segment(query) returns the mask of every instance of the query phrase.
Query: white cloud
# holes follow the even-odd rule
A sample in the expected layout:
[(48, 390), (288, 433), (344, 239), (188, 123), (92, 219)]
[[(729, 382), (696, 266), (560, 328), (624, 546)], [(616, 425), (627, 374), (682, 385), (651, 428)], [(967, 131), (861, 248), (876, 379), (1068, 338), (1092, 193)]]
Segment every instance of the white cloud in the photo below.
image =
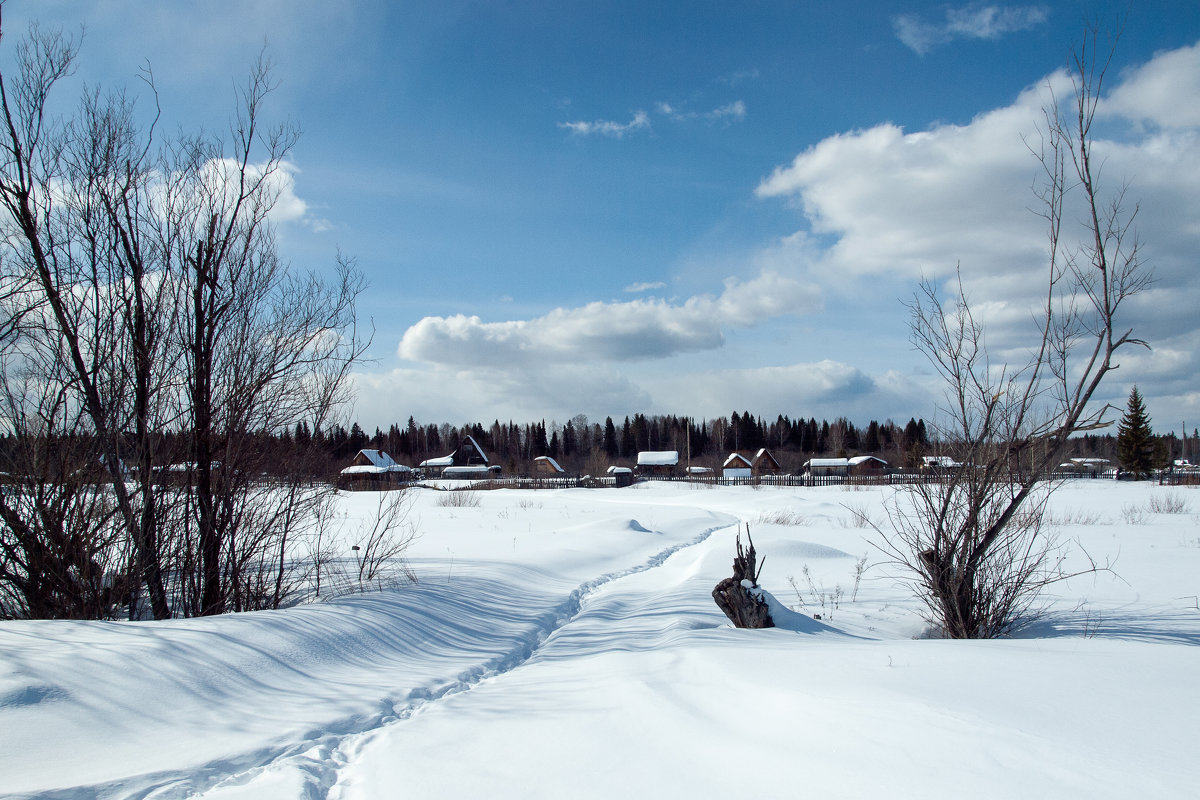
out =
[(665, 288), (667, 284), (661, 281), (655, 282), (638, 282), (625, 287), (623, 291), (627, 293), (640, 293), (657, 289)]
[(960, 8), (946, 8), (944, 20), (931, 23), (909, 13), (893, 18), (893, 28), (899, 40), (919, 55), (923, 55), (936, 46), (961, 38), (976, 39), (995, 39), (1005, 34), (1032, 28), (1046, 21), (1048, 13), (1044, 6), (999, 6), (974, 3)]
[(574, 309), (557, 309), (537, 319), (486, 323), (476, 316), (425, 317), (406, 331), (397, 350), (402, 358), (446, 365), (477, 366), (502, 364), (510, 366), (585, 361), (624, 361), (663, 358), (678, 354), (716, 349), (724, 343), (724, 328), (751, 327), (766, 319), (783, 315), (810, 313), (819, 307), (819, 295), (813, 288), (775, 273), (764, 273), (749, 282), (728, 279), (720, 296), (699, 295), (679, 305), (656, 299), (641, 299), (619, 303), (596, 302)]
[(1200, 42), (1192, 46), (1160, 54), (1150, 62), (1122, 76), (1122, 81), (1104, 101), (1102, 114), (1123, 117), (1140, 123), (1145, 122), (1165, 128), (1200, 128), (1200, 105), (1185, 98), (1200, 98)]
[[(1023, 361), (1046, 279), (1046, 227), (1031, 189), (1042, 169), (1029, 148), (1040, 145), (1036, 125), (1049, 98), (1045, 84), (1069, 103), (1072, 89), (1065, 73), (1056, 73), (1020, 95), (1011, 105), (981, 114), (966, 125), (942, 125), (911, 133), (889, 123), (832, 136), (806, 150), (762, 180), (756, 194), (789, 200), (803, 213), (804, 227), (779, 245), (775, 265), (794, 252), (792, 275), (804, 276), (827, 289), (837, 285), (859, 292), (869, 279), (950, 279), (960, 264), (968, 293), (987, 328), (993, 351)], [(1168, 375), (1181, 373), (1177, 354), (1200, 340), (1200, 324), (1195, 315), (1195, 253), (1200, 252), (1200, 223), (1193, 210), (1200, 207), (1200, 122), (1194, 110), (1200, 107), (1200, 46), (1160, 54), (1143, 66), (1124, 72), (1102, 104), (1103, 121), (1093, 129), (1093, 157), (1109, 202), (1125, 191), (1125, 210), (1134, 211), (1143, 260), (1155, 272), (1155, 287), (1123, 305), (1120, 322), (1171, 353), (1171, 357), (1128, 353), (1114, 381), (1146, 382), (1147, 394), (1187, 394)], [(1072, 245), (1084, 234), (1082, 208), (1067, 204), (1063, 244)]]
[(627, 134), (643, 130), (647, 130), (651, 127), (649, 117), (645, 111), (638, 110), (630, 122), (622, 123), (606, 120), (565, 122), (558, 123), (559, 127), (568, 130), (574, 135), (584, 136), (597, 135), (620, 139)]
[(688, 110), (665, 101), (656, 103), (655, 108), (661, 114), (676, 122), (702, 121), (710, 124), (740, 121), (745, 118), (747, 111), (744, 101), (737, 100), (707, 111), (698, 111)]

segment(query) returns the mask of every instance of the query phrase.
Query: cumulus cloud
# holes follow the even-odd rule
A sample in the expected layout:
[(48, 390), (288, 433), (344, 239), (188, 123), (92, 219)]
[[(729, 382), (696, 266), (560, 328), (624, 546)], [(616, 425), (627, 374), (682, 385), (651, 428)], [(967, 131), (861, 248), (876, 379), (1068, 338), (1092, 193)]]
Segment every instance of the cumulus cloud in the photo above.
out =
[(406, 331), (397, 351), (403, 359), (464, 366), (569, 363), (581, 360), (615, 362), (669, 357), (676, 354), (716, 349), (724, 343), (724, 328), (749, 327), (772, 317), (813, 312), (819, 307), (819, 294), (811, 287), (775, 273), (764, 273), (751, 281), (726, 280), (724, 291), (719, 296), (699, 295), (677, 305), (660, 299), (640, 299), (619, 303), (594, 302), (579, 308), (555, 310), (537, 319), (486, 323), (476, 316), (425, 317)]
[(560, 122), (558, 126), (569, 131), (574, 135), (583, 136), (599, 135), (619, 139), (624, 138), (627, 134), (650, 129), (649, 115), (644, 111), (638, 110), (630, 122), (623, 123), (607, 120)]
[(1121, 117), (1140, 123), (1148, 123), (1158, 127), (1173, 129), (1194, 129), (1200, 126), (1200, 104), (1186, 100), (1200, 97), (1200, 42), (1192, 46), (1160, 54), (1149, 63), (1125, 75), (1122, 81), (1105, 100), (1101, 110), (1104, 115)]
[[(870, 278), (951, 279), (959, 265), (971, 300), (987, 328), (995, 352), (1023, 361), (1047, 274), (1046, 227), (1032, 189), (1042, 173), (1034, 152), (1041, 144), (1037, 126), (1053, 94), (1070, 102), (1071, 86), (1066, 73), (1055, 73), (1019, 95), (1011, 105), (983, 113), (965, 125), (939, 125), (913, 132), (888, 123), (832, 136), (805, 150), (762, 180), (756, 191), (760, 197), (785, 199), (802, 213), (804, 227), (780, 247), (782, 253), (803, 250), (796, 270), (827, 288), (840, 281), (852, 289)], [(1093, 127), (1093, 163), (1100, 165), (1105, 204), (1124, 196), (1125, 212), (1134, 213), (1143, 261), (1155, 272), (1155, 288), (1122, 306), (1122, 321), (1155, 344), (1200, 331), (1195, 315), (1195, 253), (1200, 251), (1200, 224), (1193, 211), (1200, 206), (1200, 68), (1199, 46), (1158, 54), (1152, 61), (1109, 78), (1116, 84), (1101, 103), (1102, 124)], [(1146, 380), (1165, 381), (1165, 372), (1151, 365), (1179, 362), (1130, 355), (1119, 380), (1144, 371)], [(1065, 208), (1064, 246), (1075, 246), (1086, 233), (1074, 193)]]
[(893, 28), (899, 40), (919, 55), (923, 55), (935, 47), (961, 38), (976, 39), (995, 39), (1005, 34), (1032, 28), (1046, 21), (1048, 13), (1044, 6), (1005, 6), (975, 4), (957, 8), (947, 7), (943, 20), (930, 22), (911, 14), (900, 15), (893, 18)]

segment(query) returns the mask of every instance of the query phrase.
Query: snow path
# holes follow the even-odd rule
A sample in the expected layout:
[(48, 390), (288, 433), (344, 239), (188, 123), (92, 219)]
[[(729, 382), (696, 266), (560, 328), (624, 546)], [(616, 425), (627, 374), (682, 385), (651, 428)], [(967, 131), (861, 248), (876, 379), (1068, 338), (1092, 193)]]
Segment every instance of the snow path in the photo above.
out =
[[(145, 785), (126, 795), (132, 787), (126, 783), (100, 789), (100, 797), (112, 793), (135, 798), (176, 798), (202, 793), (208, 797), (264, 796), (282, 792), (296, 797), (323, 798), (336, 783), (337, 776), (359, 745), (358, 740), (380, 729), (404, 721), (448, 697), (467, 692), (484, 682), (515, 670), (536, 657), (575, 621), (594, 595), (617, 581), (655, 570), (677, 553), (705, 542), (714, 532), (735, 527), (739, 521), (731, 516), (702, 529), (691, 538), (667, 546), (639, 564), (602, 574), (575, 587), (562, 601), (538, 615), (512, 639), (510, 649), (459, 672), (453, 678), (431, 681), (428, 685), (409, 691), (404, 700), (373, 715), (345, 720), (322, 731), (310, 731), (303, 740), (280, 748), (266, 748), (210, 762), (183, 774), (148, 776)], [(518, 581), (506, 588), (491, 586), (468, 592), (473, 596), (490, 598), (528, 598), (537, 581)], [(453, 593), (459, 593), (473, 566), (459, 563), (447, 580), (446, 591), (430, 599), (433, 606), (453, 606)], [(646, 533), (657, 533), (631, 519), (629, 529)], [(467, 612), (486, 622), (487, 608), (474, 608)], [(531, 605), (544, 608), (547, 601), (540, 596)]]

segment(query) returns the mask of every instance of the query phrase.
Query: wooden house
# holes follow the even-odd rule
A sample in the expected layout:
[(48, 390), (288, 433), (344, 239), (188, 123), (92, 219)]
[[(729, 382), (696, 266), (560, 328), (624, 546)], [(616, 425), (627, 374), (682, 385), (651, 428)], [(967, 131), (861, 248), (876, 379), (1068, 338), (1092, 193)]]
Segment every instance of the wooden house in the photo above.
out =
[(849, 468), (849, 461), (845, 458), (814, 458), (805, 463), (805, 472), (813, 476), (847, 476)]
[(722, 475), (726, 478), (748, 478), (752, 477), (753, 471), (753, 465), (750, 459), (743, 455), (735, 452), (730, 454), (722, 466)]
[(560, 477), (565, 475), (565, 471), (561, 465), (554, 459), (548, 456), (539, 456), (534, 459), (534, 471), (535, 475), (540, 476)]
[(338, 483), (340, 488), (351, 489), (378, 489), (412, 480), (413, 472), (410, 467), (396, 463), (389, 454), (381, 450), (363, 449), (356, 454), (349, 466), (340, 471)]
[(772, 454), (765, 448), (760, 448), (751, 461), (753, 475), (757, 477), (767, 475), (776, 475), (781, 474), (782, 470), (778, 462)]
[(848, 459), (848, 474), (854, 476), (882, 476), (887, 474), (888, 465), (886, 461), (874, 456), (863, 455), (853, 457)]
[(644, 451), (638, 453), (636, 468), (637, 473), (644, 476), (670, 476), (675, 474), (679, 463), (679, 451)]
[[(486, 454), (471, 435), (465, 435), (457, 449), (447, 456), (422, 461), (419, 466), (430, 474), (448, 477), (462, 477), (469, 473), (490, 474), (499, 471), (499, 465), (490, 465)], [(465, 471), (460, 468), (478, 468)]]

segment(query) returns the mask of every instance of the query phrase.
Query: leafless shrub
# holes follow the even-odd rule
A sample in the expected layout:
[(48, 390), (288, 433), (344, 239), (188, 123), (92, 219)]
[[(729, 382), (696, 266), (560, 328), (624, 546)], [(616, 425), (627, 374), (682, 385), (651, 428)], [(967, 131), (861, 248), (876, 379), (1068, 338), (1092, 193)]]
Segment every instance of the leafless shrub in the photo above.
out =
[(858, 504), (852, 505), (843, 503), (843, 507), (850, 512), (849, 520), (843, 519), (840, 521), (843, 526), (856, 528), (872, 528), (876, 527), (874, 522), (865, 506)]
[(1098, 512), (1079, 509), (1070, 509), (1056, 512), (1047, 510), (1045, 514), (1045, 522), (1048, 526), (1061, 527), (1072, 525), (1085, 526), (1093, 526), (1102, 524), (1103, 517)]
[[(1045, 480), (1075, 434), (1107, 427), (1107, 404), (1093, 409), (1089, 403), (1123, 347), (1147, 343), (1116, 327), (1119, 306), (1148, 286), (1151, 276), (1142, 263), (1130, 212), (1099, 189), (1090, 134), (1108, 61), (1096, 61), (1094, 30), (1074, 57), (1074, 102), (1045, 108), (1040, 138), (1026, 142), (1043, 169), (1043, 180), (1035, 189), (1047, 227), (1047, 279), (1035, 320), (1038, 330), (1025, 365), (991, 361), (982, 326), (973, 313), (960, 272), (955, 297), (946, 302), (933, 280), (923, 281), (911, 306), (910, 332), (914, 345), (927, 356), (946, 387), (937, 437), (963, 467), (951, 471), (940, 482), (909, 484), (888, 507), (890, 535), (883, 546), (927, 606), (929, 621), (953, 638), (987, 638), (1009, 634), (1037, 615), (1039, 594), (1050, 584), (1071, 576), (1063, 567), (1065, 551), (1044, 527), (1045, 503), (1052, 485)], [(1073, 246), (1067, 229), (1077, 202), (1086, 226)]]
[(439, 497), (436, 504), (440, 507), (457, 508), (478, 508), (481, 504), (481, 499), (477, 492), (470, 490), (448, 490)]
[(796, 511), (779, 509), (777, 510), (760, 512), (756, 520), (757, 524), (771, 524), (783, 526), (806, 526), (811, 524), (811, 519)]
[(1151, 496), (1146, 505), (1148, 512), (1159, 514), (1184, 514), (1189, 512), (1190, 507), (1187, 501), (1182, 495), (1174, 493), (1160, 495), (1156, 494)]
[(1122, 506), (1121, 515), (1122, 519), (1126, 524), (1133, 525), (1143, 525), (1147, 520), (1147, 514), (1144, 508), (1140, 506), (1131, 504), (1126, 504)]
[(408, 491), (379, 492), (377, 504), (373, 514), (337, 535), (324, 534), (325, 545), (317, 550), (316, 557), (324, 576), (325, 596), (336, 596), (392, 587), (408, 582), (417, 582), (417, 577), (403, 556), (417, 536), (415, 525), (408, 520), (413, 498)]

